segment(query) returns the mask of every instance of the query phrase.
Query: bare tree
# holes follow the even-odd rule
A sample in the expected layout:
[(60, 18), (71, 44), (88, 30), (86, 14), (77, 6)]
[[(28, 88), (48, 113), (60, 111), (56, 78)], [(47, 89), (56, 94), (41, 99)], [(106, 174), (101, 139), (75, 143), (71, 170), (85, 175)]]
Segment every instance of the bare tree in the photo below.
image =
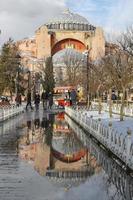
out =
[(104, 69), (107, 75), (108, 75), (107, 80), (109, 79), (109, 83), (116, 88), (121, 91), (122, 91), (123, 95), (122, 96), (121, 102), (120, 117), (120, 121), (123, 121), (124, 109), (125, 97), (126, 89), (131, 86), (131, 85), (133, 82), (133, 61), (132, 56), (127, 53), (123, 51), (120, 51), (116, 53), (111, 55), (106, 56), (103, 60), (104, 60), (105, 66), (104, 64)]
[(118, 41), (118, 42), (120, 45), (123, 51), (127, 52), (129, 55), (133, 56), (133, 26), (129, 26), (131, 27), (127, 28), (126, 32), (122, 34)]
[(111, 79), (109, 74), (107, 70), (106, 70), (108, 63), (107, 59), (104, 59), (107, 57), (105, 57), (93, 64), (92, 66), (92, 75), (93, 75), (90, 82), (91, 86), (91, 89), (93, 93), (97, 93), (98, 101), (99, 114), (101, 114), (102, 107), (101, 103), (102, 99), (101, 93), (102, 94), (105, 92), (109, 91), (109, 113), (111, 118), (112, 116), (112, 89), (114, 86), (113, 81)]
[(49, 92), (47, 93), (52, 92), (53, 94), (53, 91), (55, 84), (53, 69), (53, 66), (52, 57), (47, 57), (44, 63), (42, 63), (44, 64), (40, 66), (39, 71), (40, 69), (39, 77), (41, 77), (41, 82), (44, 90), (46, 90), (46, 92)]
[(80, 53), (72, 49), (67, 49), (64, 54), (62, 60), (62, 61), (66, 67), (66, 74), (68, 83), (72, 85), (75, 85), (81, 81), (81, 75), (83, 64), (83, 55)]

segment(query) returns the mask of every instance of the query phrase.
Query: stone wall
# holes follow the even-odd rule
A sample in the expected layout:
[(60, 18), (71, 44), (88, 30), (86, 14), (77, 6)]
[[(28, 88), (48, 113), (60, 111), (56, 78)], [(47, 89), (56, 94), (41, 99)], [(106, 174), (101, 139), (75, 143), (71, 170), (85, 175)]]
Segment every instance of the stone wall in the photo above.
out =
[[(81, 52), (85, 51), (85, 49), (91, 49), (91, 60), (94, 60), (100, 57), (105, 55), (105, 40), (102, 28), (96, 28), (96, 30), (92, 31), (76, 31), (70, 30), (72, 31), (60, 30), (55, 30), (49, 31), (46, 26), (41, 26), (36, 32), (37, 53), (37, 58), (42, 58), (50, 56), (55, 45), (60, 42), (64, 43), (64, 40), (67, 39), (73, 39), (73, 41), (76, 40), (82, 43), (86, 47), (84, 48), (78, 49), (76, 50), (79, 50)], [(56, 53), (56, 51), (60, 50), (63, 48), (58, 47), (54, 53)]]

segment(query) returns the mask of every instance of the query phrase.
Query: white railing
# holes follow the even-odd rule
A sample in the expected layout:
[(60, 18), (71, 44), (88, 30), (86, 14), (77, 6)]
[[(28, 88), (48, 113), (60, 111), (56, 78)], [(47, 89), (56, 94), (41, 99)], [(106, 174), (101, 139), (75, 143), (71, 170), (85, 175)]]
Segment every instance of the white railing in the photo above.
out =
[[(112, 159), (114, 158), (107, 153), (104, 148), (100, 148), (102, 147), (92, 139), (91, 138), (89, 135), (85, 134), (84, 130), (79, 127), (69, 116), (65, 115), (65, 119), (75, 133), (78, 138), (88, 150), (89, 155), (93, 157), (93, 155), (96, 159), (97, 166), (101, 166), (108, 175), (110, 181), (116, 186), (117, 190), (117, 192), (119, 191), (124, 197), (125, 195), (125, 199), (131, 199), (129, 196), (131, 195), (133, 190), (132, 185), (133, 181), (131, 176), (127, 173), (124, 167), (121, 167), (120, 163), (118, 163), (116, 159)], [(93, 163), (93, 159), (90, 159), (89, 160), (89, 166), (91, 166), (91, 160), (92, 160)]]
[(69, 107), (66, 107), (65, 110), (66, 113), (87, 131), (92, 135), (107, 148), (114, 154), (122, 160), (129, 168), (133, 169), (133, 134), (128, 130), (126, 135), (118, 132), (112, 128), (111, 124), (108, 126), (103, 125), (99, 119), (95, 120), (91, 117), (88, 117), (86, 112), (81, 110), (73, 109)]
[[(133, 117), (133, 105), (129, 105), (131, 106), (125, 106), (124, 109), (124, 115), (127, 116)], [(112, 112), (116, 114), (120, 114), (121, 104), (112, 104)], [(109, 104), (105, 103), (102, 103), (101, 106), (102, 106), (102, 110), (110, 112), (109, 111)], [(92, 107), (96, 107), (98, 110), (98, 103), (96, 102), (92, 102)]]
[(14, 116), (20, 114), (18, 113), (22, 113), (24, 110), (24, 106), (23, 105), (18, 107), (14, 105), (10, 106), (5, 106), (0, 108), (0, 122), (1, 122)]

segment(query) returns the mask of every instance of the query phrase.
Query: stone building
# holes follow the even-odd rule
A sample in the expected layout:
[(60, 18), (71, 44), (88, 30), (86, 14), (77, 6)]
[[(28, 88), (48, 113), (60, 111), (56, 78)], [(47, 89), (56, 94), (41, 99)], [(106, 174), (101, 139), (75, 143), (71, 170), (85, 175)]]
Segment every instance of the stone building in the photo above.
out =
[(103, 31), (100, 27), (95, 27), (88, 22), (88, 20), (81, 16), (77, 14), (73, 13), (68, 10), (66, 10), (58, 16), (53, 19), (49, 22), (43, 25), (37, 29), (35, 33), (36, 35), (37, 54), (37, 58), (41, 59), (45, 57), (53, 55), (59, 51), (66, 48), (71, 48), (75, 49), (80, 52), (84, 52), (86, 49), (90, 50), (90, 56), (92, 60), (94, 60), (105, 54), (105, 41)]
[(105, 41), (104, 34), (102, 28), (93, 26), (87, 19), (83, 17), (78, 14), (76, 14), (67, 9), (59, 15), (55, 17), (48, 22), (41, 26), (35, 31), (35, 36), (33, 37), (35, 38), (22, 40), (17, 42), (18, 45), (22, 56), (23, 63), (31, 69), (29, 70), (34, 70), (36, 71), (39, 65), (44, 62), (45, 59), (50, 56), (53, 56), (60, 51), (64, 49), (69, 48), (73, 49), (81, 53), (86, 52), (84, 51), (89, 51), (89, 59), (92, 61), (96, 60), (105, 55)]

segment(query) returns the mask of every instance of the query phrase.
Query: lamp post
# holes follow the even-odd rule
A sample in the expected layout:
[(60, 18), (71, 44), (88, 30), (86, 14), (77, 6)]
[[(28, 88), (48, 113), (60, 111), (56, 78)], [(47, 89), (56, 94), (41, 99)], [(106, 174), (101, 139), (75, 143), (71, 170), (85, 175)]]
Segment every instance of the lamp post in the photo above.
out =
[(28, 73), (28, 91), (31, 91), (31, 73), (29, 69), (27, 73)]
[(90, 69), (89, 56), (91, 48), (90, 50), (86, 50), (86, 51), (82, 53), (86, 56), (86, 86), (87, 100), (87, 107), (91, 106), (90, 105), (90, 79), (89, 74), (90, 76), (89, 72), (90, 74)]
[(16, 103), (18, 103), (18, 95), (20, 91), (19, 85), (19, 81), (20, 73), (22, 69), (21, 65), (20, 64), (21, 57), (18, 53), (15, 58), (16, 58), (16, 62), (18, 66), (17, 67), (16, 72), (17, 70), (16, 77), (16, 87), (15, 85), (16, 91), (15, 90), (16, 95)]

